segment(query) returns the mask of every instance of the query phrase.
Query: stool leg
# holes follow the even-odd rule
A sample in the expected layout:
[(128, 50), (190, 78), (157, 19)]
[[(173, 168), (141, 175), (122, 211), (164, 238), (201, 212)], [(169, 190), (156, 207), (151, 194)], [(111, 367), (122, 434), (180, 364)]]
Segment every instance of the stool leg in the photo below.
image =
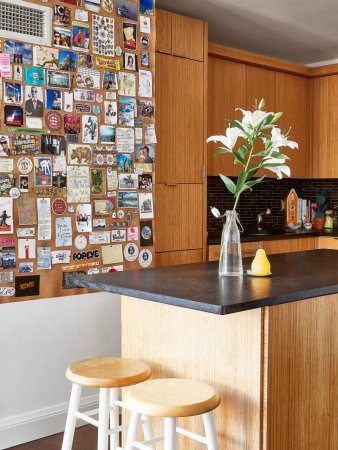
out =
[(131, 412), (131, 413), (129, 425), (128, 430), (125, 447), (125, 450), (132, 450), (133, 448), (133, 442), (137, 440), (138, 430), (140, 422), (141, 416), (142, 415), (134, 411)]
[[(110, 408), (114, 408), (110, 410), (110, 429), (114, 428), (119, 426), (119, 408), (116, 404), (115, 406), (115, 401), (117, 401), (119, 397), (119, 389), (117, 388), (111, 388), (110, 391)], [(119, 439), (120, 433), (115, 433), (110, 435), (110, 450), (115, 450), (119, 445)]]
[(109, 416), (109, 402), (110, 398), (109, 394), (109, 388), (100, 388), (99, 399), (99, 414), (98, 437), (98, 443), (97, 450), (108, 450), (108, 438)]
[[(142, 423), (144, 438), (145, 441), (147, 441), (153, 438), (153, 434), (151, 422), (150, 417), (147, 415), (142, 415)], [(154, 450), (154, 446), (152, 445), (148, 447), (152, 450)]]
[(204, 426), (206, 439), (207, 439), (207, 446), (208, 450), (218, 450), (218, 444), (217, 435), (215, 427), (214, 417), (212, 411), (209, 412), (202, 415), (203, 419)]
[(167, 418), (164, 418), (164, 450), (175, 450), (177, 449), (177, 445), (176, 424), (176, 418), (169, 417), (165, 417)]
[(79, 408), (82, 386), (77, 384), (73, 383), (68, 411), (65, 429), (62, 446), (62, 450), (71, 450), (73, 442), (74, 435), (76, 422), (77, 419), (74, 414)]

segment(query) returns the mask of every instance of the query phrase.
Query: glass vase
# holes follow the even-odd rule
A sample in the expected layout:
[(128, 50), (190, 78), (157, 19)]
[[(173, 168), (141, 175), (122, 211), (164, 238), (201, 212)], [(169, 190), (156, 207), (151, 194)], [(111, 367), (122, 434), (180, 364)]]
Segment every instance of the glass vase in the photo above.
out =
[(231, 210), (226, 212), (226, 220), (223, 226), (221, 245), (219, 264), (219, 276), (243, 276), (242, 254), (241, 250), (240, 233), (238, 225), (242, 228), (239, 221), (237, 212)]

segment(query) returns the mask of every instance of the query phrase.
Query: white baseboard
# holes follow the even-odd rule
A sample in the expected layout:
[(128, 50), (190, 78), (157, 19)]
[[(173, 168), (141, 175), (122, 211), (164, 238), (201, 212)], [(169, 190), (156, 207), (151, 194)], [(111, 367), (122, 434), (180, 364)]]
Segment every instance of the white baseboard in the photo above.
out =
[[(0, 420), (0, 450), (4, 450), (17, 445), (38, 439), (61, 432), (64, 430), (68, 406), (68, 402), (64, 403), (14, 416)], [(98, 395), (92, 395), (81, 399), (80, 408), (81, 411), (86, 410), (98, 408)], [(78, 420), (77, 426), (85, 425), (83, 421)]]

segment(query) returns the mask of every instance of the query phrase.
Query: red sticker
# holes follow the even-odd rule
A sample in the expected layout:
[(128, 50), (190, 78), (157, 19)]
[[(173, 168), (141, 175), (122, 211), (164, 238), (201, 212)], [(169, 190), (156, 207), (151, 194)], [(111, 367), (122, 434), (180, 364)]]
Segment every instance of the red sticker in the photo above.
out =
[(60, 129), (62, 125), (62, 118), (60, 114), (56, 112), (52, 111), (49, 111), (45, 117), (45, 121), (47, 126), (50, 130), (56, 131)]
[(66, 212), (67, 206), (65, 201), (61, 198), (56, 198), (52, 203), (52, 209), (55, 215), (62, 215)]

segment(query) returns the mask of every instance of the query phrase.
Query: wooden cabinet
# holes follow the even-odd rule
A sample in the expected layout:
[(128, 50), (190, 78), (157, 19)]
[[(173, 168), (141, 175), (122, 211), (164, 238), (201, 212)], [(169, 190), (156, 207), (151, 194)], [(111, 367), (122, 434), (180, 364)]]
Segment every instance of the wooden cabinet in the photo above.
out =
[(203, 189), (202, 184), (175, 184), (171, 185), (159, 184), (156, 188), (156, 252), (162, 252), (197, 249), (202, 249), (203, 245), (202, 236), (202, 223), (203, 209), (205, 206), (202, 201)]
[(184, 264), (198, 263), (203, 261), (203, 249), (196, 249), (192, 250), (176, 251), (168, 252), (156, 253), (155, 262), (156, 267), (163, 266), (175, 265)]
[(248, 65), (246, 67), (246, 107), (250, 109), (256, 107), (255, 101), (259, 102), (263, 97), (266, 103), (266, 107), (268, 111), (275, 111), (276, 105), (276, 71), (271, 70)]
[(156, 158), (156, 183), (201, 183), (204, 159), (205, 138), (204, 121), (204, 64), (200, 62), (158, 53), (156, 64), (156, 80), (157, 132), (158, 142)]
[[(257, 249), (264, 248), (267, 254), (271, 254), (286, 253), (302, 251), (313, 250), (317, 248), (317, 238), (313, 237), (313, 238), (308, 237), (308, 238), (287, 239), (279, 240), (271, 240), (243, 243), (241, 244), (243, 257), (250, 257), (255, 256)], [(220, 245), (208, 245), (208, 261), (214, 261), (219, 259), (220, 251)], [(326, 246), (318, 248), (335, 248)], [(337, 244), (336, 248), (338, 249), (338, 239)], [(320, 238), (324, 240), (329, 238)]]
[(327, 249), (338, 250), (338, 238), (334, 237), (319, 237), (317, 241), (318, 243), (317, 248), (320, 249)]
[(206, 25), (203, 21), (176, 14), (164, 10), (156, 9), (157, 35), (156, 49), (157, 51), (189, 59), (200, 61), (204, 61), (205, 45), (205, 29)]
[(311, 159), (310, 136), (311, 123), (310, 96), (310, 80), (303, 77), (276, 72), (276, 111), (282, 111), (283, 115), (280, 119), (278, 125), (282, 131), (289, 130), (291, 125), (290, 139), (297, 142), (299, 146), (298, 150), (294, 150), (285, 147), (281, 150), (290, 157), (289, 165), (291, 169), (291, 178), (307, 178), (311, 176)]
[(333, 75), (312, 80), (313, 98), (313, 121), (312, 125), (313, 153), (313, 169), (312, 174), (313, 178), (337, 178), (338, 174), (338, 154), (337, 150), (338, 140), (338, 75)]

